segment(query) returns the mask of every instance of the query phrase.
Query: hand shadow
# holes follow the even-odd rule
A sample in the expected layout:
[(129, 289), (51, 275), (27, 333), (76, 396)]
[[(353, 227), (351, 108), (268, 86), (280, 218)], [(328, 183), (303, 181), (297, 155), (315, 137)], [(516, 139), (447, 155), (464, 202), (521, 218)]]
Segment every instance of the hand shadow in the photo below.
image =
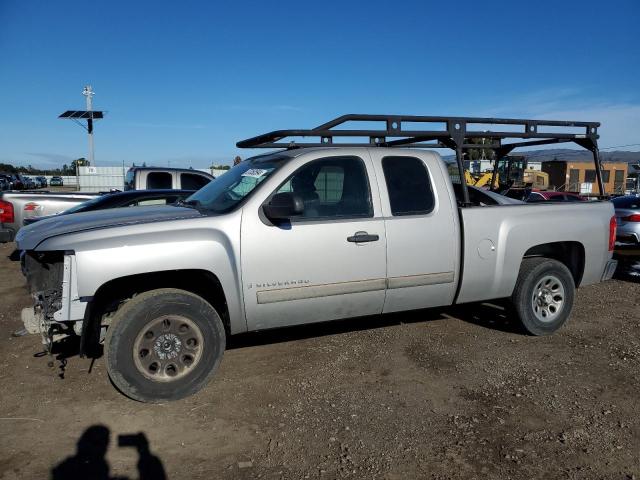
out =
[[(78, 441), (76, 454), (67, 458), (51, 470), (51, 480), (128, 480), (129, 477), (110, 477), (110, 467), (105, 457), (110, 443), (110, 429), (103, 425), (93, 425), (85, 430)], [(137, 464), (138, 476), (139, 480), (166, 480), (167, 478), (161, 459), (150, 452), (149, 443), (145, 434), (141, 432), (136, 434), (118, 436), (118, 447), (135, 447), (139, 456)]]

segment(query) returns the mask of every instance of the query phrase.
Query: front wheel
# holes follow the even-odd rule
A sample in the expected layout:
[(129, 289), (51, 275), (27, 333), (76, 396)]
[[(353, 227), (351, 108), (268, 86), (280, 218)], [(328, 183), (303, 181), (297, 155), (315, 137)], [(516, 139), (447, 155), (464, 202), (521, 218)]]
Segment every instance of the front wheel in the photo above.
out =
[(176, 289), (159, 289), (142, 293), (122, 304), (113, 317), (105, 339), (105, 355), (108, 374), (115, 386), (128, 397), (142, 402), (159, 402), (183, 398), (200, 390), (210, 379), (217, 369), (224, 353), (226, 341), (224, 328), (220, 317), (214, 308), (202, 298), (190, 292)]
[(575, 287), (573, 277), (565, 265), (553, 259), (536, 257), (524, 259), (521, 268), (511, 300), (523, 328), (529, 334), (538, 336), (551, 334), (557, 330), (567, 321), (572, 309), (575, 293)]

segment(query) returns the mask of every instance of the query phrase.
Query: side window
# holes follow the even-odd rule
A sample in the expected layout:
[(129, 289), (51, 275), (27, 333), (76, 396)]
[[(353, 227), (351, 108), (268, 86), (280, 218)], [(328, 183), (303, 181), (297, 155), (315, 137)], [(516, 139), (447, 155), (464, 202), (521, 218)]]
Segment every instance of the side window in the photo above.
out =
[(595, 183), (596, 181), (596, 171), (593, 169), (589, 169), (585, 171), (585, 182), (588, 183)]
[(394, 216), (421, 214), (427, 214), (434, 209), (435, 201), (431, 186), (429, 175), (425, 166), (419, 158), (399, 156), (400, 157), (386, 157), (381, 160), (390, 201), (391, 211)]
[(302, 198), (305, 207), (302, 219), (365, 217), (373, 216), (372, 206), (368, 180), (364, 163), (359, 157), (332, 157), (311, 162), (298, 169), (275, 193), (294, 192)]
[(180, 175), (181, 183), (180, 188), (187, 190), (198, 190), (204, 186), (209, 183), (210, 179), (202, 175), (195, 174), (189, 173), (183, 173)]
[(147, 189), (173, 189), (172, 180), (172, 174), (167, 172), (149, 172), (147, 175)]
[(606, 169), (603, 169), (602, 172), (602, 179), (603, 183), (609, 183), (611, 170)]
[(124, 190), (126, 191), (135, 189), (134, 182), (134, 175), (135, 177), (134, 171), (130, 170), (126, 173), (126, 174), (124, 182)]

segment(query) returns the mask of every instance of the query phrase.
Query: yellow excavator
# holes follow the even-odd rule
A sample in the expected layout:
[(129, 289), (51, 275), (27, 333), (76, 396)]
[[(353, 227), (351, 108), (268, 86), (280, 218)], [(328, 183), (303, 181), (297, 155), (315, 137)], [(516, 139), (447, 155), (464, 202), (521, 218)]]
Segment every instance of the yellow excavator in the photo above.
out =
[(499, 191), (509, 189), (522, 189), (526, 188), (536, 190), (549, 190), (549, 177), (548, 173), (528, 168), (526, 157), (522, 156), (508, 156), (497, 161), (497, 171), (495, 174), (495, 178), (492, 185), (493, 171), (488, 171), (481, 173), (473, 173), (465, 168), (465, 178), (467, 185), (489, 188), (495, 191)]
[[(491, 184), (493, 172), (487, 172), (476, 174), (471, 173), (469, 170), (465, 169), (465, 180), (467, 184), (472, 186), (479, 187), (485, 187)], [(492, 190), (499, 190), (500, 183), (499, 182), (499, 175), (500, 174), (496, 173), (496, 177), (493, 186)]]

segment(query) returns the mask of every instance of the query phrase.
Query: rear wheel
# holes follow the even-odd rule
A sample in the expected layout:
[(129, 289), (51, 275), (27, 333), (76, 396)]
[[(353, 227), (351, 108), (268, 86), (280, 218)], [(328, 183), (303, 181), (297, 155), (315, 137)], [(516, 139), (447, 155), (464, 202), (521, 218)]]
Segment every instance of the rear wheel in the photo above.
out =
[(555, 260), (546, 258), (529, 258), (523, 260), (518, 278), (511, 300), (522, 326), (526, 332), (532, 335), (547, 335), (556, 331), (567, 321), (572, 309), (575, 292), (575, 287), (573, 277), (565, 265)]
[(129, 398), (146, 402), (159, 402), (183, 398), (200, 390), (211, 378), (219, 366), (225, 347), (225, 331), (220, 317), (214, 308), (202, 298), (192, 293), (176, 289), (158, 289), (140, 294), (123, 304), (112, 318), (105, 340), (105, 354), (108, 373), (115, 386)]

